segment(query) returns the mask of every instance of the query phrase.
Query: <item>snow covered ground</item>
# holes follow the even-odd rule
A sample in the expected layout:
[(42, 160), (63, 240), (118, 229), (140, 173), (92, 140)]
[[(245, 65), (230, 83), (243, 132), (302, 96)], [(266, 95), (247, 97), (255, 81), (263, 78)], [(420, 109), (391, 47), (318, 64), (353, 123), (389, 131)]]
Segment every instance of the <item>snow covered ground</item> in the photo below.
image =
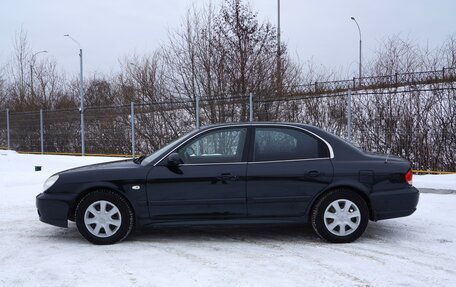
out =
[(413, 179), (413, 183), (416, 187), (420, 188), (435, 189), (452, 190), (456, 190), (456, 174), (451, 174), (449, 175), (445, 174), (446, 175), (414, 175)]
[[(90, 244), (80, 236), (74, 223), (67, 229), (50, 226), (39, 221), (35, 208), (35, 195), (41, 191), (42, 182), (51, 174), (60, 170), (91, 163), (118, 159), (88, 157), (21, 155), (0, 150), (0, 286), (271, 286), (456, 286), (456, 222), (453, 211), (456, 206), (456, 194), (422, 194), (417, 212), (409, 217), (370, 223), (364, 236), (355, 243), (340, 245), (326, 243), (317, 238), (309, 227), (296, 226), (218, 227), (160, 229), (148, 229), (132, 236), (122, 243), (110, 246), (97, 246)], [(451, 189), (456, 185), (456, 176), (414, 176), (416, 186)], [(43, 172), (34, 172), (34, 165), (43, 165)], [(439, 186), (440, 182), (449, 182), (445, 187)]]

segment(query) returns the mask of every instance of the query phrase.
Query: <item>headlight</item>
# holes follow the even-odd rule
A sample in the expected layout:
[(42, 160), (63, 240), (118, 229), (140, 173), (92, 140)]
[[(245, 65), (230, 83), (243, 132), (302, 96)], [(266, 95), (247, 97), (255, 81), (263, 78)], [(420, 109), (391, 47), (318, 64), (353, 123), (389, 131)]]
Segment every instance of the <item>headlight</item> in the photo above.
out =
[(50, 177), (45, 181), (45, 182), (43, 186), (43, 192), (50, 188), (53, 184), (54, 185), (57, 180), (58, 180), (59, 176), (58, 175), (54, 175)]

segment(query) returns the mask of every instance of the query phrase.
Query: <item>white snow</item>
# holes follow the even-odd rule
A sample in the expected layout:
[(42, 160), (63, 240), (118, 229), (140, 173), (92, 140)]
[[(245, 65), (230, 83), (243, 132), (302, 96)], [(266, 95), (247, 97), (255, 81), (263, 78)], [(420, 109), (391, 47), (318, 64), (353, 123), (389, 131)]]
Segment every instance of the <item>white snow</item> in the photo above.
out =
[[(73, 223), (66, 229), (51, 226), (40, 222), (35, 207), (35, 195), (41, 192), (43, 181), (54, 172), (80, 165), (119, 159), (85, 157), (24, 155), (0, 151), (0, 286), (275, 286), (456, 286), (456, 221), (453, 216), (456, 203), (456, 194), (422, 194), (417, 212), (409, 217), (370, 223), (363, 237), (351, 244), (331, 244), (320, 241), (309, 227), (296, 226), (216, 227), (148, 229), (132, 236), (122, 243), (109, 246), (95, 246), (82, 239)], [(34, 165), (41, 165), (44, 171), (34, 172)], [(420, 184), (419, 177), (415, 175), (414, 182)]]
[(445, 174), (443, 175), (414, 175), (413, 178), (413, 185), (419, 188), (441, 189), (452, 190), (456, 190), (456, 174)]

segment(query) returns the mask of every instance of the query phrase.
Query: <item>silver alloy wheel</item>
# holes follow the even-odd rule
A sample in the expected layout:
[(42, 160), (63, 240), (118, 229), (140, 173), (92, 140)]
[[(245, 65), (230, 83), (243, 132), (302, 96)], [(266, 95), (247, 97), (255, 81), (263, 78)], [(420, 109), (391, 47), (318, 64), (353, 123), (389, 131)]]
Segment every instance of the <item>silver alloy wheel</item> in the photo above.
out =
[(86, 209), (84, 216), (84, 223), (88, 231), (94, 236), (104, 238), (109, 237), (116, 233), (119, 229), (121, 225), (121, 214), (118, 208), (113, 203), (104, 200), (100, 200), (93, 203)]
[(347, 236), (356, 231), (360, 224), (361, 220), (361, 214), (356, 204), (349, 200), (345, 199), (338, 199), (329, 204), (324, 213), (324, 223), (327, 229), (333, 234), (339, 236)]

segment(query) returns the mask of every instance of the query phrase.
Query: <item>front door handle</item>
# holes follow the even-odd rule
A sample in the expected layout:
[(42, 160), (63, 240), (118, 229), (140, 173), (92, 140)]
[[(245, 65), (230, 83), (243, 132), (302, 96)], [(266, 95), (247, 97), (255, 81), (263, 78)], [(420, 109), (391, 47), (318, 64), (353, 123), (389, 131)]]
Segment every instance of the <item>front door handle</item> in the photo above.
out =
[(230, 173), (223, 173), (217, 178), (221, 181), (234, 181), (238, 180), (238, 177), (234, 175), (233, 175)]
[(307, 173), (308, 176), (313, 177), (317, 177), (321, 175), (322, 174), (318, 171), (314, 170), (310, 171)]

